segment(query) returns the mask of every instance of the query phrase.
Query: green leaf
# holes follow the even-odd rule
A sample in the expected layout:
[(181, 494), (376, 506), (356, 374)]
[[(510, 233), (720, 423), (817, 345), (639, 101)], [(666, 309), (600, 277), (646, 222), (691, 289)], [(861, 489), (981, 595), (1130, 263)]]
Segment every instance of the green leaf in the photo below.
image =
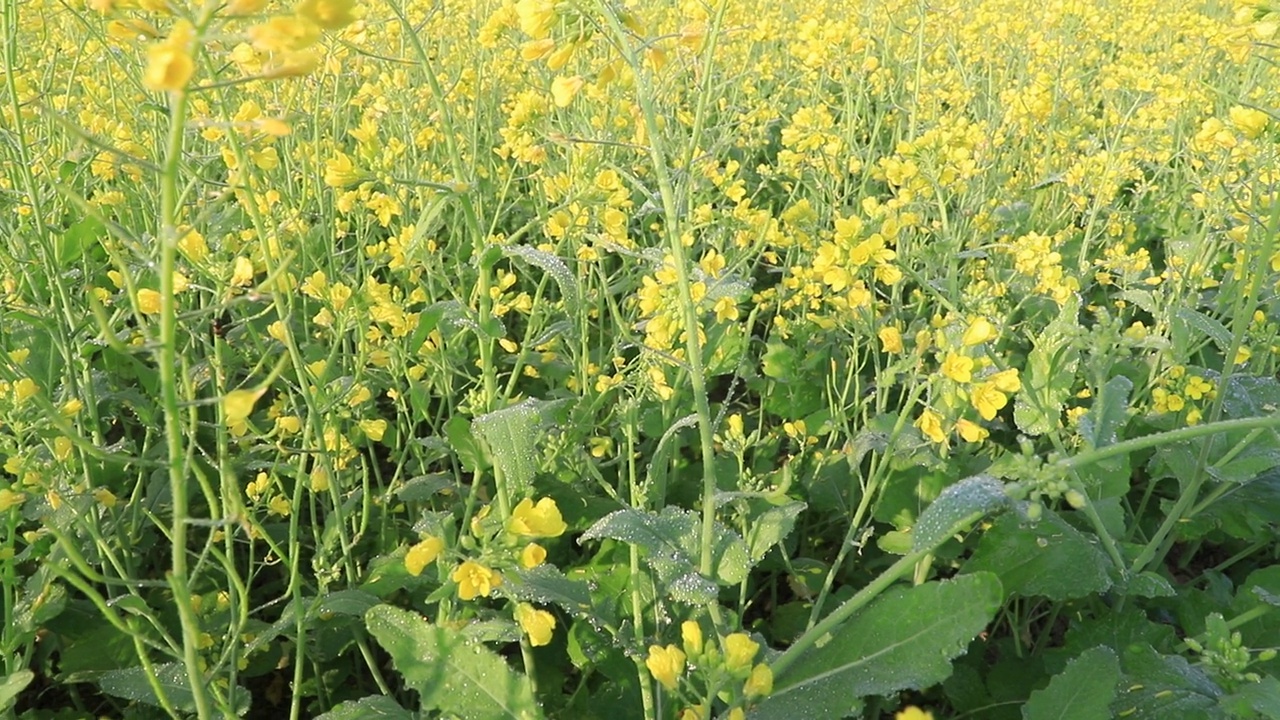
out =
[[(1118, 375), (1099, 388), (1089, 412), (1080, 420), (1080, 434), (1087, 449), (1095, 449), (1111, 445), (1123, 439), (1123, 431), (1129, 420), (1129, 399), (1134, 383), (1124, 375)], [(1095, 499), (1101, 499), (1122, 496), (1129, 490), (1132, 473), (1128, 454), (1122, 454), (1089, 465), (1077, 471)]]
[(468, 472), (474, 472), (478, 469), (488, 466), (472, 431), (472, 425), (463, 417), (459, 415), (454, 415), (443, 425), (449, 446), (457, 456), (463, 467)]
[(357, 700), (343, 702), (328, 712), (318, 716), (315, 720), (360, 720), (384, 718), (391, 720), (417, 720), (419, 715), (403, 708), (394, 699), (384, 696), (369, 696)]
[[(64, 682), (94, 682), (104, 694), (133, 701), (160, 708), (160, 704), (142, 666), (101, 672), (87, 672), (65, 677)], [(191, 713), (196, 712), (195, 699), (189, 685), (185, 666), (180, 663), (165, 663), (152, 666), (160, 687), (171, 704), (180, 711)], [(237, 686), (233, 704), (238, 715), (243, 715), (248, 712), (250, 705), (250, 694), (241, 687)]]
[(1251, 717), (1256, 713), (1269, 720), (1280, 720), (1280, 680), (1268, 675), (1263, 677), (1257, 682), (1245, 684), (1233, 695), (1224, 698), (1219, 702), (1223, 708), (1237, 717)]
[(972, 639), (985, 628), (1001, 605), (1003, 593), (997, 577), (987, 572), (917, 586), (892, 588), (833, 633), (826, 643), (816, 647), (775, 679), (774, 692), (760, 706), (754, 717), (761, 720), (802, 718), (841, 717), (865, 695), (888, 695), (907, 688), (923, 689), (945, 680), (952, 672), (951, 660), (964, 653)]
[(530, 569), (518, 569), (505, 575), (506, 580), (500, 589), (500, 593), (522, 601), (544, 604), (557, 604), (573, 616), (591, 615), (604, 620), (611, 625), (616, 621), (609, 606), (594, 603), (590, 587), (586, 581), (568, 578), (554, 565), (545, 563)]
[(1015, 514), (1009, 513), (997, 519), (983, 535), (973, 555), (964, 565), (963, 572), (992, 572), (1000, 579), (1007, 594), (1024, 596), (1041, 596), (1054, 600), (1077, 598), (1104, 591), (1111, 586), (1108, 557), (1093, 543), (1090, 536), (1074, 528), (1053, 511), (1045, 510), (1039, 522), (1027, 523)]
[(496, 466), (501, 469), (511, 497), (518, 499), (526, 494), (538, 469), (536, 450), (542, 422), (540, 410), (546, 403), (530, 399), (521, 403), (474, 418), (471, 425), (475, 434), (485, 441)]
[(1212, 339), (1221, 352), (1226, 352), (1232, 345), (1232, 333), (1219, 321), (1192, 308), (1182, 307), (1176, 311), (1171, 328), (1176, 347), (1188, 347), (1190, 343), (1191, 330), (1197, 330), (1202, 335)]
[(504, 245), (501, 250), (506, 257), (518, 257), (526, 262), (539, 268), (551, 276), (558, 286), (565, 301), (566, 311), (571, 314), (575, 314), (580, 295), (577, 280), (564, 262), (558, 256), (529, 246), (519, 245)]
[(13, 707), (17, 696), (34, 680), (34, 672), (24, 669), (8, 675), (0, 684), (0, 713), (8, 713)]
[(1226, 717), (1218, 705), (1223, 691), (1201, 671), (1180, 657), (1162, 655), (1148, 645), (1134, 645), (1127, 648), (1121, 659), (1125, 688), (1111, 706), (1113, 717), (1122, 717), (1126, 720), (1216, 720)]
[[(673, 599), (694, 604), (714, 602), (718, 593), (716, 584), (699, 573), (701, 537), (701, 517), (697, 513), (669, 506), (659, 514), (628, 508), (616, 511), (599, 520), (580, 537), (579, 542), (608, 537), (645, 549), (645, 559)], [(738, 584), (745, 579), (750, 564), (746, 544), (737, 534), (717, 523), (713, 553), (713, 565), (720, 583), (727, 585)]]
[(746, 539), (752, 564), (759, 562), (772, 547), (778, 544), (789, 535), (793, 528), (797, 517), (807, 506), (804, 502), (794, 501), (779, 507), (771, 507), (749, 522), (749, 529)]
[(1045, 689), (1033, 692), (1022, 710), (1023, 720), (1111, 720), (1109, 706), (1117, 694), (1117, 685), (1121, 677), (1119, 659), (1112, 649), (1105, 647), (1097, 647), (1083, 653), (1068, 664), (1065, 670), (1054, 677)]
[(979, 513), (988, 513), (1005, 507), (1010, 503), (1003, 484), (995, 478), (987, 475), (979, 475), (961, 481), (944, 489), (929, 507), (922, 512), (913, 529), (913, 551), (927, 550), (940, 544), (952, 530), (955, 525), (970, 516)]
[(529, 679), (511, 669), (501, 657), (457, 631), (430, 623), (418, 614), (386, 605), (381, 605), (368, 610), (365, 620), (370, 633), (390, 655), (395, 667), (403, 676), (407, 685), (418, 692), (423, 710), (438, 710), (466, 720), (538, 719), (543, 714), (534, 699)]
[(91, 246), (99, 242), (100, 238), (106, 234), (105, 225), (98, 219), (91, 217), (85, 217), (69, 227), (57, 240), (56, 246), (57, 258), (60, 267), (64, 268), (80, 259)]
[(1019, 429), (1030, 435), (1042, 435), (1061, 427), (1063, 403), (1071, 396), (1079, 358), (1079, 350), (1075, 345), (1075, 335), (1078, 331), (1079, 298), (1073, 297), (1060, 308), (1058, 317), (1047, 325), (1035, 342), (1021, 377), (1022, 388), (1017, 397), (1014, 416)]

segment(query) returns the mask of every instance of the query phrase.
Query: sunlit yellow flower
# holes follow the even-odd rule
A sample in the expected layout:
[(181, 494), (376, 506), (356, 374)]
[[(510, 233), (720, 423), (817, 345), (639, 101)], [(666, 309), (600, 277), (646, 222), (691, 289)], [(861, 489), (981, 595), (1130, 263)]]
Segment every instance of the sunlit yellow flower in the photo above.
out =
[(350, 24), (356, 19), (354, 14), (355, 6), (354, 0), (303, 0), (297, 6), (295, 11), (301, 17), (326, 30), (338, 30)]
[(759, 650), (759, 643), (752, 640), (747, 633), (733, 633), (723, 639), (722, 645), (723, 647), (725, 667), (731, 672), (735, 673), (747, 671), (751, 666)]
[(764, 697), (773, 692), (773, 675), (771, 669), (768, 665), (761, 663), (753, 667), (744, 687), (744, 693), (750, 698)]
[(933, 720), (933, 716), (930, 712), (922, 710), (915, 706), (909, 706), (896, 713), (895, 720)]
[(575, 75), (571, 77), (558, 77), (552, 82), (551, 91), (554, 103), (558, 107), (566, 107), (572, 103), (573, 99), (585, 83), (584, 79), (580, 76)]
[(407, 571), (414, 576), (419, 576), (426, 567), (437, 559), (444, 549), (444, 541), (437, 537), (432, 536), (426, 538), (409, 548), (404, 561)]
[(160, 312), (161, 308), (161, 296), (159, 292), (151, 289), (140, 289), (137, 293), (137, 303), (139, 311), (144, 314), (156, 314)]
[(174, 36), (167, 40), (153, 45), (149, 48), (147, 65), (143, 75), (143, 85), (150, 90), (161, 91), (176, 91), (184, 89), (195, 72), (195, 64), (185, 39)]
[(530, 644), (535, 647), (546, 645), (550, 643), (556, 623), (555, 617), (549, 612), (538, 609), (527, 603), (519, 603), (516, 608), (515, 613), (516, 620), (530, 639)]
[(956, 424), (956, 430), (966, 442), (975, 443), (980, 442), (988, 437), (989, 433), (986, 429), (981, 426), (966, 419), (959, 419)]
[(704, 646), (704, 639), (701, 627), (698, 622), (691, 620), (682, 622), (681, 631), (684, 651), (688, 657), (696, 657), (702, 653)]
[(943, 375), (958, 383), (969, 383), (971, 380), (971, 372), (974, 365), (973, 359), (962, 355), (950, 353), (943, 362), (941, 368)]
[(15, 403), (20, 405), (30, 398), (35, 396), (39, 391), (39, 387), (37, 383), (30, 378), (22, 378), (14, 383), (13, 387)]
[(943, 431), (942, 427), (941, 418), (938, 414), (926, 408), (914, 424), (929, 439), (933, 442), (940, 444), (946, 442), (946, 435)]
[(962, 338), (962, 343), (967, 346), (972, 346), (988, 342), (998, 337), (998, 333), (995, 327), (984, 317), (978, 317), (972, 321), (966, 330)]
[(970, 393), (970, 400), (973, 406), (985, 420), (992, 420), (999, 411), (1006, 406), (1008, 400), (1005, 394), (1000, 391), (993, 382), (988, 381), (975, 386)]
[(653, 645), (649, 647), (649, 653), (645, 663), (651, 674), (665, 687), (669, 690), (675, 690), (680, 676), (684, 673), (686, 657), (685, 653), (673, 644), (664, 647)]
[(26, 495), (20, 492), (16, 492), (8, 488), (0, 490), (0, 512), (5, 512), (15, 507), (19, 507), (26, 499)]
[(1232, 106), (1227, 113), (1233, 126), (1248, 138), (1253, 139), (1261, 135), (1269, 122), (1270, 116), (1265, 112), (1257, 109), (1238, 106)]
[(461, 600), (471, 600), (477, 597), (489, 597), (494, 589), (500, 586), (503, 580), (501, 575), (495, 571), (471, 560), (467, 560), (458, 566), (452, 574), (452, 579), (458, 586), (458, 595)]
[(507, 530), (513, 534), (530, 537), (556, 537), (564, 533), (567, 527), (553, 498), (544, 497), (535, 504), (532, 499), (526, 498), (517, 505), (507, 523)]
[(546, 549), (537, 543), (529, 543), (521, 550), (520, 561), (522, 567), (529, 569), (539, 566), (545, 562), (547, 555)]
[(884, 352), (892, 354), (902, 353), (904, 349), (902, 334), (898, 328), (893, 326), (885, 326), (880, 329), (877, 334), (882, 346)]

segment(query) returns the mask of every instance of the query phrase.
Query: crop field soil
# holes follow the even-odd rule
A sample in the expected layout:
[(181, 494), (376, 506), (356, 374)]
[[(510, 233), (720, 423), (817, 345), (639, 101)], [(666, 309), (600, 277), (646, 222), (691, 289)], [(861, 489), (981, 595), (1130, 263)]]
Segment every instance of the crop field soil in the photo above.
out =
[(1280, 3), (1266, 0), (0, 0), (0, 715), (30, 720), (197, 718), (743, 720), (1280, 720)]

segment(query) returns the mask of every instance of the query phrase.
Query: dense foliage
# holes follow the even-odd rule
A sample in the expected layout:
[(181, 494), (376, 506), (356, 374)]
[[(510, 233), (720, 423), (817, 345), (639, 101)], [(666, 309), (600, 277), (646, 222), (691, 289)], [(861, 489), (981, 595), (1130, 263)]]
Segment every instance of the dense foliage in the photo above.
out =
[(0, 94), (0, 589), (0, 709), (22, 717), (627, 718), (1280, 718), (1280, 384), (1278, 373), (1280, 11), (1267, 0), (915, 0), (908, 2), (697, 0), (300, 0), (2, 0), (4, 74)]

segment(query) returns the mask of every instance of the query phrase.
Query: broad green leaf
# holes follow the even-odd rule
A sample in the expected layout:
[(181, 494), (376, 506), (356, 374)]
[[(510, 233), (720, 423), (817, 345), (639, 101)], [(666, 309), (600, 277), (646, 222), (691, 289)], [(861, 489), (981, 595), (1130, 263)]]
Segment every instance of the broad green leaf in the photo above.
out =
[(1174, 342), (1176, 347), (1191, 347), (1193, 331), (1198, 331), (1199, 335), (1212, 339), (1220, 351), (1225, 353), (1230, 347), (1232, 343), (1232, 332), (1219, 321), (1194, 309), (1187, 307), (1180, 307), (1176, 312), (1174, 316), (1171, 329)]
[(769, 550), (787, 537), (793, 529), (797, 517), (806, 507), (806, 503), (795, 501), (779, 507), (771, 507), (750, 521), (746, 539), (752, 563), (759, 562)]
[(321, 597), (314, 611), (323, 614), (335, 614), (357, 616), (362, 616), (371, 608), (380, 603), (378, 596), (366, 591), (357, 589), (349, 589), (329, 593)]
[(1192, 666), (1182, 657), (1161, 655), (1148, 645), (1135, 645), (1127, 648), (1121, 658), (1124, 688), (1111, 706), (1113, 717), (1122, 717), (1126, 720), (1216, 720), (1226, 717), (1218, 703), (1224, 692), (1199, 669)]
[(474, 472), (478, 469), (488, 467), (486, 462), (473, 433), (473, 425), (460, 415), (455, 415), (443, 424), (449, 447), (454, 451), (466, 472)]
[(1007, 506), (1010, 498), (1005, 494), (1003, 483), (989, 475), (979, 475), (961, 481), (946, 488), (921, 514), (912, 531), (914, 551), (931, 549), (944, 541), (955, 525), (970, 516), (979, 513), (989, 513)]
[(1105, 647), (1097, 647), (1082, 654), (1070, 662), (1064, 671), (1053, 677), (1046, 688), (1032, 693), (1022, 712), (1023, 720), (1111, 720), (1109, 705), (1117, 695), (1117, 684), (1121, 677), (1119, 659), (1112, 649)]
[(34, 678), (34, 672), (24, 669), (8, 675), (4, 680), (0, 681), (0, 713), (7, 713), (12, 709), (17, 697), (31, 682)]
[(356, 700), (343, 702), (329, 711), (317, 717), (316, 720), (376, 720), (380, 718), (391, 720), (417, 720), (419, 715), (403, 708), (394, 699), (384, 696), (369, 696)]
[[(95, 673), (82, 673), (64, 679), (68, 682), (94, 682), (104, 694), (157, 707), (161, 706), (142, 667), (132, 667)], [(196, 711), (195, 699), (190, 687), (185, 666), (180, 663), (165, 663), (151, 666), (161, 689), (174, 707), (185, 712), (192, 713)], [(238, 715), (244, 715), (250, 708), (250, 694), (242, 688), (237, 686), (233, 703)]]
[[(1089, 412), (1080, 420), (1080, 434), (1087, 449), (1095, 449), (1111, 445), (1123, 439), (1123, 431), (1129, 420), (1129, 399), (1134, 383), (1124, 375), (1118, 375), (1099, 388)], [(1081, 479), (1085, 482), (1091, 496), (1099, 499), (1123, 496), (1129, 489), (1132, 472), (1128, 453), (1093, 463), (1078, 470)]]
[(1267, 674), (1257, 682), (1243, 684), (1233, 695), (1221, 699), (1220, 705), (1235, 717), (1252, 717), (1255, 713), (1268, 720), (1280, 720), (1280, 680)]
[[(716, 583), (700, 574), (701, 518), (697, 513), (669, 506), (659, 514), (627, 508), (613, 512), (597, 522), (580, 537), (580, 542), (602, 538), (610, 538), (641, 547), (645, 552), (644, 558), (672, 598), (683, 602), (696, 603), (714, 602), (718, 591)], [(713, 565), (720, 582), (727, 585), (739, 584), (746, 576), (750, 565), (746, 544), (737, 534), (716, 523)]]
[(1003, 595), (998, 579), (988, 572), (914, 586), (892, 588), (833, 633), (826, 643), (816, 647), (774, 680), (774, 691), (752, 716), (761, 720), (803, 718), (841, 717), (864, 695), (888, 695), (904, 689), (929, 687), (946, 679), (952, 672), (951, 660), (964, 653), (972, 639), (986, 627), (1000, 607)]
[(556, 255), (529, 246), (519, 245), (504, 245), (501, 250), (506, 257), (517, 257), (542, 270), (551, 276), (558, 286), (561, 294), (565, 301), (566, 309), (570, 314), (575, 314), (580, 295), (577, 279), (564, 262)]
[(543, 715), (534, 698), (529, 680), (509, 667), (503, 659), (458, 631), (432, 624), (416, 613), (381, 604), (369, 610), (365, 617), (369, 631), (391, 657), (395, 667), (403, 676), (407, 685), (419, 693), (422, 709), (435, 710), (467, 720), (537, 719)]
[(499, 592), (522, 601), (544, 604), (556, 604), (573, 616), (589, 615), (601, 618), (613, 625), (613, 614), (608, 606), (594, 603), (590, 587), (586, 581), (568, 578), (554, 565), (545, 563), (530, 569), (518, 569), (505, 575), (506, 579)]
[(1018, 428), (1030, 435), (1042, 435), (1061, 427), (1063, 405), (1072, 393), (1080, 351), (1075, 345), (1075, 336), (1078, 331), (1079, 298), (1073, 297), (1060, 308), (1058, 317), (1047, 325), (1035, 342), (1021, 377), (1022, 388), (1017, 396), (1014, 415)]
[(542, 419), (540, 411), (547, 403), (530, 399), (516, 405), (479, 416), (472, 420), (472, 427), (476, 435), (485, 441), (497, 467), (501, 469), (511, 498), (519, 499), (525, 495), (538, 469), (537, 447)]
[(983, 534), (973, 555), (964, 565), (963, 572), (991, 572), (998, 576), (1006, 592), (1011, 595), (1041, 596), (1054, 600), (1077, 598), (1104, 591), (1111, 586), (1108, 557), (1094, 544), (1090, 536), (1074, 528), (1054, 512), (1046, 510), (1038, 523), (1027, 523), (1014, 513), (1004, 514)]
[(99, 242), (102, 237), (106, 235), (106, 227), (99, 219), (92, 217), (85, 217), (69, 227), (56, 241), (57, 259), (60, 267), (64, 268), (80, 259), (91, 246)]

